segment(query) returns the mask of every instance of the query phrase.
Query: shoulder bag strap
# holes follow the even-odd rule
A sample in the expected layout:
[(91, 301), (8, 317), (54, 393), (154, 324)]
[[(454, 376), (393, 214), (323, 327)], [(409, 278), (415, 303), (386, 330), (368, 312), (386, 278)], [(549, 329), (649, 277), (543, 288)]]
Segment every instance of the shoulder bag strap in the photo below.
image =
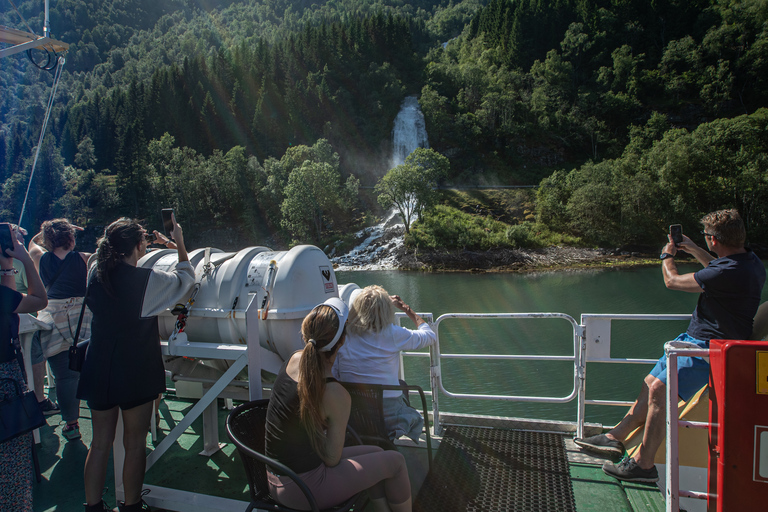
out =
[(86, 301), (90, 289), (90, 285), (87, 285), (85, 296), (83, 297), (83, 301), (79, 318), (75, 334), (73, 340), (73, 346), (76, 346), (78, 344), (79, 336), (81, 329), (84, 313), (86, 306)]

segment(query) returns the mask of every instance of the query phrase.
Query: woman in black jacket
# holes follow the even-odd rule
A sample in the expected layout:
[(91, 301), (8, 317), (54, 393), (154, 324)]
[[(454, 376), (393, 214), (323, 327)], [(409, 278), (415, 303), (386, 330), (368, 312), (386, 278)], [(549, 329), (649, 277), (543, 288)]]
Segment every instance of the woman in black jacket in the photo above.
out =
[(188, 260), (181, 228), (175, 221), (173, 233), (178, 251), (179, 262), (171, 272), (136, 267), (137, 262), (145, 253), (149, 243), (146, 230), (134, 220), (122, 218), (108, 226), (98, 243), (97, 262), (89, 277), (89, 288), (86, 303), (93, 313), (91, 340), (82, 369), (78, 389), (78, 397), (87, 400), (92, 415), (93, 439), (86, 461), (84, 474), (87, 511), (112, 510), (103, 503), (101, 496), (106, 476), (109, 454), (115, 435), (118, 414), (121, 410), (124, 428), (123, 441), (125, 452), (123, 479), (126, 501), (118, 506), (121, 512), (150, 510), (141, 498), (145, 466), (146, 437), (149, 429), (153, 402), (165, 389), (165, 376), (160, 345), (157, 315), (169, 307), (186, 298), (194, 281), (194, 272)]

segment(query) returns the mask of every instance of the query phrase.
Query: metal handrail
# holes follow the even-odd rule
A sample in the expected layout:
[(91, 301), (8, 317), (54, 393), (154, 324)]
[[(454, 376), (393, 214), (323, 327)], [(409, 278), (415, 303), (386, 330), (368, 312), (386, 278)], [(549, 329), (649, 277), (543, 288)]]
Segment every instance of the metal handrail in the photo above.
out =
[[(422, 352), (400, 352), (400, 378), (406, 379), (403, 361), (404, 356), (411, 357), (430, 357), (430, 391), (425, 390), (425, 394), (432, 397), (433, 422), (438, 433), (440, 429), (439, 393), (434, 392), (438, 390), (450, 397), (489, 400), (547, 403), (567, 403), (576, 398), (578, 402), (576, 428), (576, 437), (583, 437), (585, 421), (585, 405), (631, 406), (632, 402), (617, 400), (586, 400), (586, 362), (637, 364), (654, 364), (656, 359), (618, 358), (610, 357), (610, 321), (615, 320), (689, 320), (691, 314), (581, 314), (581, 325), (569, 315), (558, 313), (451, 313), (442, 315), (433, 323), (431, 313), (419, 313), (434, 329), (437, 335), (437, 341), (430, 349), (429, 354)], [(439, 328), (443, 321), (456, 318), (483, 319), (517, 319), (558, 318), (567, 320), (573, 327), (574, 350), (573, 355), (515, 355), (493, 354), (441, 354)], [(447, 390), (443, 384), (441, 368), (441, 359), (487, 359), (510, 360), (559, 361), (574, 361), (574, 389), (566, 397), (546, 397), (458, 393)], [(597, 323), (607, 329), (607, 341), (601, 347), (607, 358), (588, 351), (588, 344), (596, 340), (587, 340), (589, 328)], [(395, 317), (398, 324), (405, 315), (399, 312)]]
[(666, 483), (666, 512), (676, 512), (680, 509), (679, 502), (681, 497), (700, 499), (707, 499), (710, 494), (687, 490), (681, 490), (679, 486), (679, 458), (678, 435), (680, 426), (691, 428), (705, 428), (709, 426), (709, 422), (691, 422), (679, 420), (677, 407), (678, 403), (678, 356), (699, 357), (709, 357), (709, 349), (704, 349), (693, 343), (678, 341), (670, 341), (665, 344), (664, 349), (667, 358), (666, 377), (667, 381), (666, 392), (666, 457), (665, 461)]
[[(433, 391), (438, 390), (447, 396), (455, 398), (466, 398), (488, 400), (499, 400), (525, 402), (550, 403), (568, 403), (578, 396), (582, 374), (582, 351), (580, 350), (582, 337), (582, 328), (571, 316), (561, 313), (448, 313), (440, 316), (432, 325), (437, 337), (436, 343), (430, 347), (430, 370), (432, 394), (433, 420), (435, 430), (438, 434), (441, 429), (439, 417), (439, 394)], [(571, 325), (573, 330), (573, 355), (563, 356), (474, 354), (441, 354), (439, 330), (442, 323), (447, 320), (456, 318), (471, 319), (534, 319), (538, 318), (561, 319), (568, 321)], [(511, 395), (497, 395), (462, 393), (456, 393), (449, 391), (444, 387), (441, 375), (441, 358), (507, 359), (505, 360), (572, 361), (574, 369), (574, 377), (573, 390), (565, 397), (542, 397)]]

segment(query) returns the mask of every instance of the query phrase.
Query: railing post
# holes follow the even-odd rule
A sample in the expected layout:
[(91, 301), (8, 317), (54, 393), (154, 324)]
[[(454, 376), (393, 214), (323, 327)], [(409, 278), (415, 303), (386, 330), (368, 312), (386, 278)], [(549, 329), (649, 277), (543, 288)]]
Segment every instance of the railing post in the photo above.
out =
[(666, 512), (679, 512), (679, 467), (678, 444), (678, 433), (679, 427), (677, 410), (678, 396), (677, 368), (678, 364), (677, 354), (669, 342), (664, 346), (667, 359), (666, 375), (667, 379), (666, 430)]
[(442, 428), (440, 423), (439, 410), (439, 390), (441, 389), (440, 376), (440, 361), (439, 338), (438, 329), (434, 328), (438, 339), (429, 349), (430, 355), (430, 383), (432, 391), (433, 426), (433, 431), (434, 435), (442, 435)]
[(578, 352), (576, 361), (577, 367), (577, 427), (576, 438), (584, 438), (585, 409), (586, 391), (586, 329), (582, 321), (581, 332), (574, 331), (574, 346), (578, 348)]

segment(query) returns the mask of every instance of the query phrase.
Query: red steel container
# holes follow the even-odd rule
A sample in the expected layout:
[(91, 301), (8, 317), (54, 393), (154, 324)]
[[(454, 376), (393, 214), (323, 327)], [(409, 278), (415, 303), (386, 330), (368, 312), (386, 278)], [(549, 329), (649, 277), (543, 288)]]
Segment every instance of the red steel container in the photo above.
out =
[(710, 344), (710, 411), (708, 479), (708, 512), (727, 512), (757, 510), (768, 510), (768, 342), (758, 341), (712, 340)]

